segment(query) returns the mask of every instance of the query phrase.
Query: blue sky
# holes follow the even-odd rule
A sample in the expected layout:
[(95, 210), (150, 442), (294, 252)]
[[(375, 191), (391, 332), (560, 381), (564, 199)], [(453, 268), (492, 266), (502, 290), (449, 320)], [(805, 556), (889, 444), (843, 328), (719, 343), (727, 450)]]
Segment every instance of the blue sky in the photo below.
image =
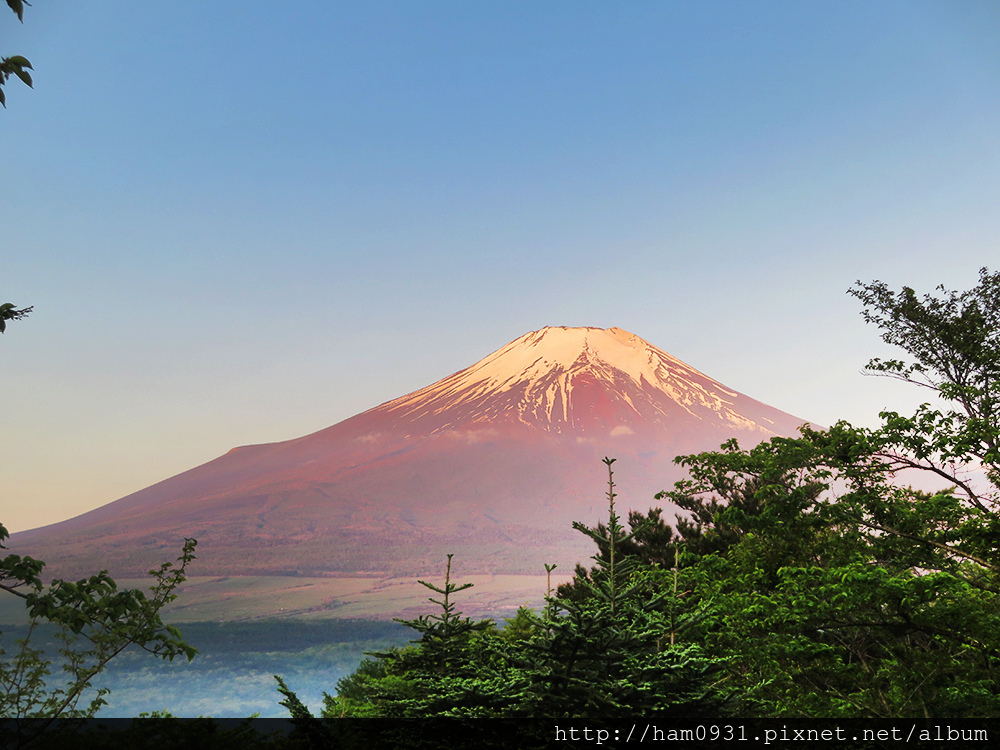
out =
[(858, 278), (924, 290), (973, 286), (979, 266), (1000, 267), (1000, 8), (993, 2), (802, 3), (798, 2), (272, 2), (217, 0), (188, 8), (169, 2), (36, 0), (21, 23), (0, 13), (0, 55), (23, 54), (34, 64), (35, 90), (10, 80), (1, 117), (3, 198), (0, 202), (0, 301), (36, 307), (0, 340), (5, 395), (0, 406), (0, 518), (12, 531), (62, 520), (209, 460), (236, 445), (287, 439), (316, 430), (459, 370), (527, 331), (550, 325), (616, 326), (634, 332), (737, 390), (809, 420), (873, 425), (879, 408), (909, 409), (925, 394), (859, 373), (867, 359), (888, 353), (845, 291)]

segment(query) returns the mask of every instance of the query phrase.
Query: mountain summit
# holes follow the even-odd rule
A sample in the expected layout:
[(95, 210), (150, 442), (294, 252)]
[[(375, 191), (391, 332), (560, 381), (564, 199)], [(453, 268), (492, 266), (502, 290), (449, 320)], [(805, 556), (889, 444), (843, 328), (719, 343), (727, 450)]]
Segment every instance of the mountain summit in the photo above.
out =
[(377, 408), (401, 424), (408, 421), (431, 426), (431, 433), (479, 424), (519, 422), (547, 432), (579, 431), (630, 434), (638, 428), (676, 428), (678, 422), (707, 421), (737, 430), (758, 430), (773, 435), (777, 423), (756, 407), (761, 405), (729, 389), (639, 337), (621, 329), (548, 327), (525, 334), (467, 369)]
[(107, 566), (118, 576), (145, 572), (185, 537), (199, 538), (198, 575), (316, 575), (375, 572), (410, 575), (436, 571), (447, 552), (457, 553), (468, 573), (539, 573), (546, 561), (567, 569), (593, 553), (587, 541), (570, 527), (573, 519), (594, 524), (604, 513), (604, 456), (614, 456), (621, 506), (645, 511), (655, 503), (653, 495), (683, 476), (672, 460), (677, 455), (715, 449), (730, 437), (749, 445), (775, 435), (793, 435), (803, 421), (732, 390), (623, 329), (548, 327), (525, 334), (464, 370), (315, 433), (290, 441), (236, 448), (219, 458), (68, 521), (12, 535), (18, 550), (48, 561), (54, 573), (70, 577)]

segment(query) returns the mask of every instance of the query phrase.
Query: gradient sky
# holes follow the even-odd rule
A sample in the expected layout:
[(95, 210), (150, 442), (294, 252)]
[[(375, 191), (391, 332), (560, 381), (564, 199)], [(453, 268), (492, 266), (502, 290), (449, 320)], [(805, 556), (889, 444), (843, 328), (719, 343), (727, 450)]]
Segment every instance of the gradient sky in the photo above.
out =
[(1000, 269), (1000, 10), (995, 2), (466, 2), (370, 2), (215, 0), (190, 6), (158, 0), (35, 0), (21, 25), (5, 7), (0, 15), (0, 55), (23, 54), (34, 64), (34, 91), (11, 79), (1, 116), (0, 300), (36, 309), (0, 338), (0, 519), (12, 532), (65, 519), (214, 458), (237, 445), (284, 440), (312, 432), (459, 370), (522, 334), (547, 325), (622, 326), (740, 392), (822, 425), (842, 419), (873, 427), (880, 408), (907, 410), (926, 396), (920, 389), (859, 374), (867, 359), (889, 353), (846, 291), (857, 279), (925, 290), (974, 286), (979, 266)]

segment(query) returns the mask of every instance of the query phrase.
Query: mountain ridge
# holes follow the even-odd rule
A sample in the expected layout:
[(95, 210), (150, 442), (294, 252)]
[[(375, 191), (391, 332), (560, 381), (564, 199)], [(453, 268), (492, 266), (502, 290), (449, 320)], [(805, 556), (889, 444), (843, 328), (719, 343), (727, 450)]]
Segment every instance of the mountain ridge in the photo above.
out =
[(589, 543), (570, 527), (573, 520), (596, 523), (603, 509), (603, 456), (615, 457), (622, 507), (645, 511), (654, 504), (653, 495), (684, 475), (672, 462), (675, 455), (712, 450), (731, 437), (754, 443), (775, 435), (793, 435), (803, 421), (731, 389), (624, 329), (546, 327), (519, 337), (469, 367), (323, 429), (292, 440), (237, 447), (212, 460), (67, 521), (11, 535), (17, 550), (46, 560), (57, 573), (69, 576), (108, 567), (121, 576), (146, 571), (186, 537), (199, 538), (199, 575), (319, 575), (388, 570), (400, 575), (432, 573), (448, 551), (463, 555), (469, 573), (538, 573), (544, 561), (568, 567), (592, 554)]

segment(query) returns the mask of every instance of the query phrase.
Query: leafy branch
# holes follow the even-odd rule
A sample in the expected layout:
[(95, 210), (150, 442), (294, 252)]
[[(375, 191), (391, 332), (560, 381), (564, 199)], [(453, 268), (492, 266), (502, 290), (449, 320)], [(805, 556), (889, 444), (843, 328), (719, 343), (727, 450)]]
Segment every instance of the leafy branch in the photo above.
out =
[[(13, 74), (29, 87), (33, 87), (33, 82), (28, 70), (32, 69), (30, 62), (22, 56), (16, 55), (0, 59), (0, 104), (6, 109), (6, 98), (2, 87)], [(7, 0), (8, 5), (23, 24), (24, 5), (31, 5), (23, 0)], [(0, 332), (2, 332), (2, 320), (0, 320)]]
[[(186, 539), (176, 563), (167, 562), (150, 572), (154, 583), (147, 592), (137, 589), (120, 589), (106, 571), (75, 582), (55, 580), (47, 587), (41, 581), (43, 562), (11, 554), (0, 560), (0, 589), (24, 600), (30, 622), (27, 635), (17, 641), (18, 649), (13, 656), (0, 662), (0, 716), (18, 719), (29, 718), (90, 717), (105, 703), (106, 689), (100, 689), (86, 708), (78, 708), (79, 702), (95, 677), (105, 670), (109, 662), (131, 646), (136, 646), (160, 658), (172, 660), (177, 656), (193, 659), (198, 651), (183, 640), (178, 629), (163, 622), (160, 613), (164, 606), (176, 599), (176, 590), (186, 579), (187, 566), (194, 560), (195, 539)], [(62, 670), (68, 675), (64, 684), (54, 687), (45, 684), (55, 661), (31, 644), (42, 622), (56, 626)], [(10, 535), (0, 524), (0, 545)], [(44, 732), (45, 724), (35, 728)]]

